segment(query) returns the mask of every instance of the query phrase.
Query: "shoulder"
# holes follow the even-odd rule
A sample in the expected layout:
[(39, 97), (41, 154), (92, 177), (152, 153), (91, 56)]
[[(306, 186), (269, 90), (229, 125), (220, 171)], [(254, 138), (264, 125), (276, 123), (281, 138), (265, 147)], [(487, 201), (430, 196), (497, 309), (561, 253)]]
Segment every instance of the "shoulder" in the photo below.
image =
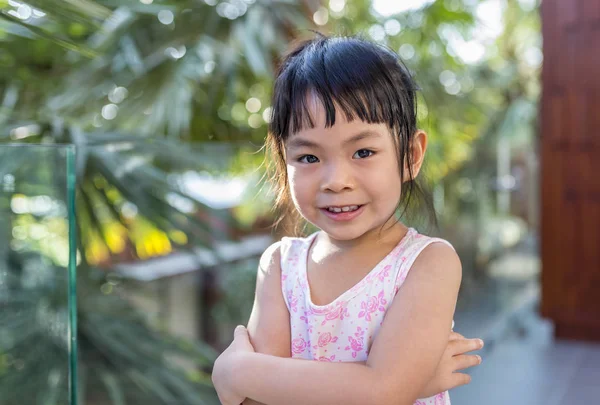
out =
[(457, 289), (462, 278), (462, 267), (460, 259), (457, 253), (449, 243), (442, 239), (430, 238), (427, 245), (416, 258), (412, 267), (411, 274), (415, 277), (424, 278), (433, 281), (443, 281), (447, 286), (448, 283), (455, 284)]
[(270, 245), (263, 253), (260, 258), (258, 271), (259, 277), (263, 277), (271, 275), (275, 273), (280, 273), (281, 250), (283, 239)]
[(260, 261), (260, 266), (265, 268), (275, 263), (278, 263), (281, 256), (281, 252), (282, 240), (273, 243), (265, 250), (261, 256)]
[[(422, 388), (434, 373), (446, 347), (455, 309), (462, 271), (459, 259), (453, 248), (445, 243), (433, 243), (436, 239), (421, 237), (427, 242), (414, 262), (413, 267), (387, 311), (379, 333), (374, 341), (366, 364), (377, 369), (384, 370), (389, 377), (386, 384), (390, 398), (399, 398), (404, 396), (416, 398), (419, 385)], [(407, 380), (403, 387), (396, 383), (400, 380)]]
[(282, 274), (280, 258), (281, 254), (281, 242), (279, 241), (269, 246), (263, 253), (260, 259), (256, 279), (255, 304), (267, 308), (278, 304), (284, 300), (281, 292), (282, 283), (281, 276)]
[(307, 246), (314, 235), (314, 234), (307, 237), (284, 237), (270, 245), (262, 254), (259, 263), (259, 271), (261, 270), (265, 272), (281, 271), (281, 265), (282, 259), (286, 259), (288, 256), (298, 254), (303, 248)]
[(267, 248), (262, 255), (259, 262), (259, 272), (265, 275), (286, 273), (291, 270), (290, 266), (285, 265), (289, 259), (292, 263), (296, 263), (301, 255), (306, 252), (312, 241), (317, 236), (318, 231), (306, 237), (284, 237)]
[(290, 357), (290, 339), (289, 312), (281, 290), (281, 267), (280, 263), (281, 249), (281, 240), (269, 246), (262, 255), (259, 262), (253, 308), (248, 323), (248, 331), (252, 344), (257, 352), (284, 357)]

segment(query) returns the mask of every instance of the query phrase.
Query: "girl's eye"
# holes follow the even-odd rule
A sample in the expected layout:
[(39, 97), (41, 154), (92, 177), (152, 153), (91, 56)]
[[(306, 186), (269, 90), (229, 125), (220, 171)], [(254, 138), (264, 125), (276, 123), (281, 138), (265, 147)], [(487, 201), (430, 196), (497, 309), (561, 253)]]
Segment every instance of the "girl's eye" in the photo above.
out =
[(299, 158), (298, 161), (302, 163), (309, 163), (309, 164), (318, 162), (318, 158), (316, 156), (312, 155), (304, 155)]
[(374, 152), (370, 150), (366, 149), (359, 149), (353, 156), (353, 158), (357, 158), (361, 159), (366, 158), (374, 154)]

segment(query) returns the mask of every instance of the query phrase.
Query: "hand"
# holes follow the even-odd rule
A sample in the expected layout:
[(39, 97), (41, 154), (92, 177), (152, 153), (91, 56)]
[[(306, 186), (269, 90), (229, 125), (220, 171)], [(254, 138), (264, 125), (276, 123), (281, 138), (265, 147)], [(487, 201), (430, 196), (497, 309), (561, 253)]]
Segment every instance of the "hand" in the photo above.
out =
[(455, 372), (461, 370), (481, 364), (481, 357), (477, 355), (467, 355), (466, 353), (483, 348), (483, 341), (479, 339), (467, 339), (463, 336), (455, 332), (451, 332), (447, 346), (432, 379), (428, 382), (422, 393), (421, 398), (427, 398), (456, 387), (468, 384), (472, 378), (467, 374)]
[(238, 325), (234, 331), (234, 339), (227, 349), (218, 357), (214, 364), (212, 375), (213, 384), (217, 392), (219, 399), (223, 405), (240, 405), (246, 398), (235, 391), (235, 374), (237, 359), (241, 353), (249, 352), (254, 353), (254, 348), (250, 342), (248, 332), (244, 326)]

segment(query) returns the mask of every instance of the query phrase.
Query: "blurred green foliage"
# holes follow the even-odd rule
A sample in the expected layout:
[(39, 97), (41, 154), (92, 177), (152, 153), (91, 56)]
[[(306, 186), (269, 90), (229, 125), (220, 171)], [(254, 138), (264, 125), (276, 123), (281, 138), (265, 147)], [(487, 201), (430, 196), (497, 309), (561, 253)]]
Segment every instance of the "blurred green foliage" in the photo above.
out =
[[(96, 398), (97, 403), (191, 404), (217, 403), (206, 372), (215, 353), (204, 345), (181, 342), (148, 325), (143, 316), (118, 295), (103, 292), (111, 266), (119, 260), (143, 259), (199, 246), (210, 247), (230, 237), (230, 227), (249, 227), (254, 217), (265, 214), (269, 199), (249, 199), (232, 213), (213, 208), (178, 181), (185, 172), (244, 174), (258, 166), (263, 156), (257, 152), (265, 135), (275, 62), (294, 37), (311, 35), (308, 27), (328, 33), (360, 34), (385, 44), (400, 54), (420, 85), (419, 123), (430, 135), (427, 170), (432, 188), (442, 191), (442, 223), (451, 223), (465, 211), (480, 212), (480, 204), (493, 198), (488, 190), (464, 187), (465, 177), (476, 184), (489, 184), (496, 174), (495, 156), (498, 137), (509, 137), (514, 146), (533, 144), (539, 91), (540, 27), (536, 0), (437, 0), (415, 10), (388, 16), (377, 15), (368, 0), (322, 2), (305, 0), (142, 0), (31, 0), (23, 2), (0, 0), (0, 143), (71, 143), (77, 145), (77, 219), (81, 260), (78, 283), (82, 375), (79, 398)], [(501, 30), (495, 35), (487, 35), (482, 12), (497, 2)], [(245, 317), (244, 304), (231, 299), (217, 311), (225, 318)], [(197, 358), (197, 373), (185, 373), (172, 365), (171, 357)], [(0, 375), (0, 390), (30, 391), (29, 381), (10, 382)], [(252, 285), (250, 272), (239, 270), (245, 285)], [(0, 373), (10, 370), (0, 356)], [(14, 328), (13, 337), (23, 332)]]

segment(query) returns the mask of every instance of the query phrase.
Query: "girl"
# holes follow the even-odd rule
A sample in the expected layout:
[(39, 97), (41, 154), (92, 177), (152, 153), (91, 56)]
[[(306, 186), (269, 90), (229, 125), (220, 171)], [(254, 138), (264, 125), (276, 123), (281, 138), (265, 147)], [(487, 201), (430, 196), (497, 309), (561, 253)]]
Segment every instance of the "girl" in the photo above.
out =
[(447, 389), (467, 383), (468, 376), (452, 372), (479, 364), (480, 357), (462, 354), (482, 347), (482, 341), (449, 334), (461, 278), (461, 264), (456, 254), (447, 241), (422, 235), (400, 222), (395, 215), (403, 204), (405, 208), (413, 191), (420, 190), (415, 180), (421, 168), (427, 145), (427, 135), (416, 127), (416, 88), (410, 75), (394, 53), (378, 45), (356, 38), (319, 37), (301, 44), (285, 58), (276, 78), (273, 99), (273, 113), (267, 143), (274, 156), (279, 205), (290, 201), (303, 218), (321, 230), (305, 238), (284, 238), (264, 252), (259, 269), (255, 302), (247, 330), (237, 327), (233, 343), (215, 362), (212, 380), (223, 404), (253, 403), (314, 405), (349, 404), (450, 404)]

